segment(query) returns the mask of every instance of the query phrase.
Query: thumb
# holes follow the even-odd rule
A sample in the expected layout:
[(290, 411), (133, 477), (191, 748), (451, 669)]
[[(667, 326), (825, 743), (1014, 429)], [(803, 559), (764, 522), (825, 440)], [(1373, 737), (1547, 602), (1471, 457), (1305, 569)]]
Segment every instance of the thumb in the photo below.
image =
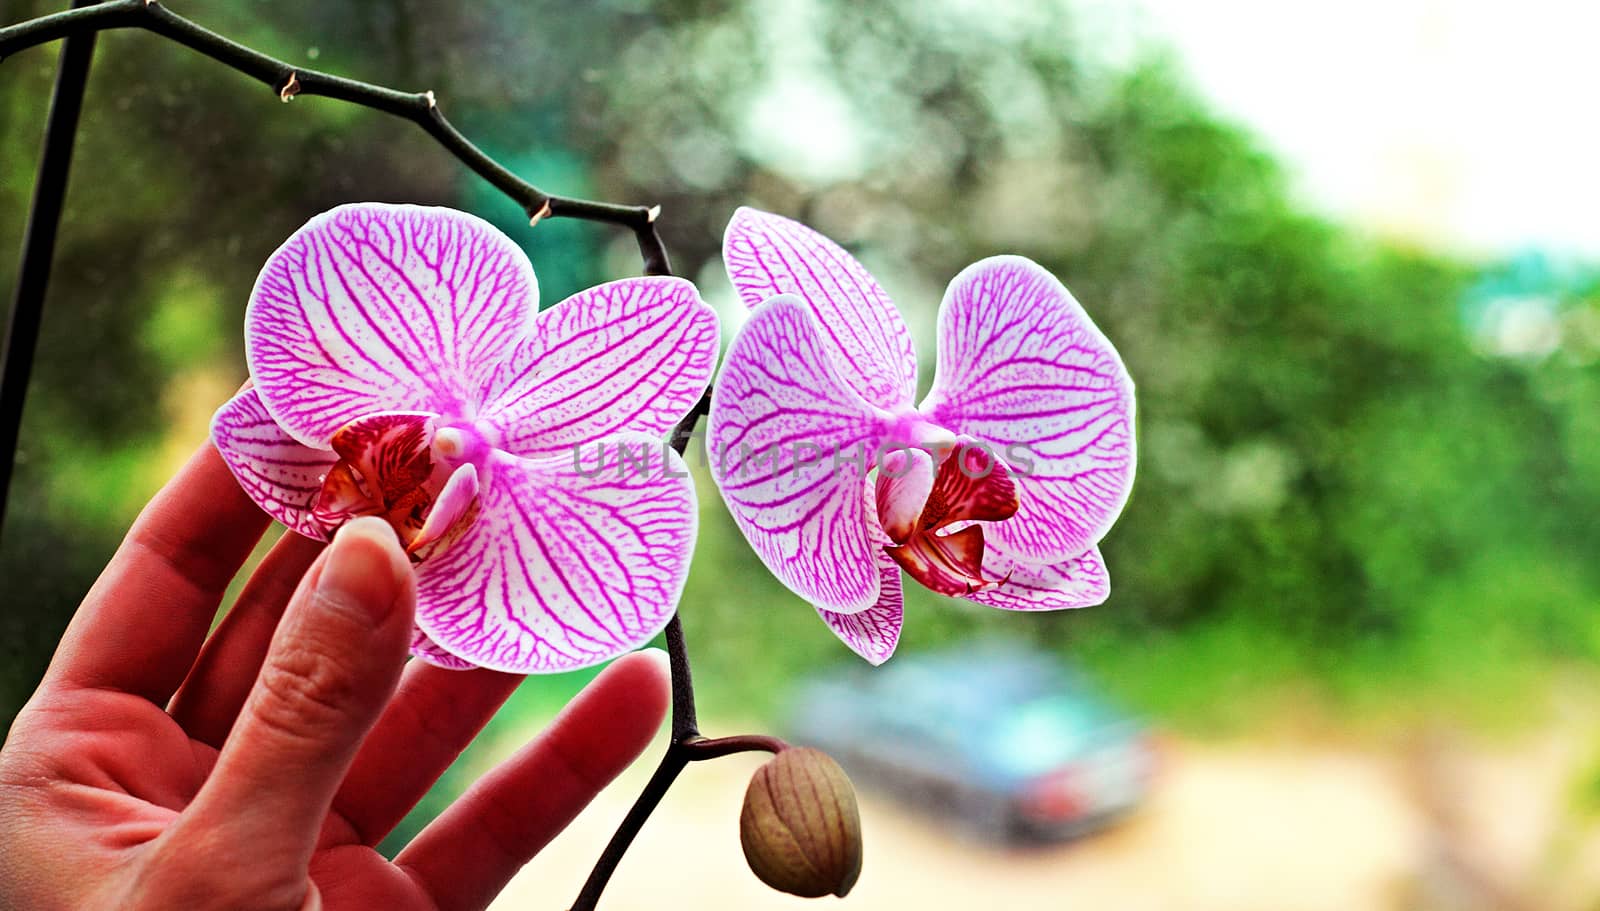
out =
[(256, 856), (286, 852), (281, 861), (307, 863), (331, 802), (359, 746), (392, 695), (407, 654), (416, 598), (412, 568), (387, 523), (371, 516), (346, 523), (300, 585), (280, 623), (252, 691), (210, 775), (184, 816), (199, 830), (232, 846), (248, 846)]

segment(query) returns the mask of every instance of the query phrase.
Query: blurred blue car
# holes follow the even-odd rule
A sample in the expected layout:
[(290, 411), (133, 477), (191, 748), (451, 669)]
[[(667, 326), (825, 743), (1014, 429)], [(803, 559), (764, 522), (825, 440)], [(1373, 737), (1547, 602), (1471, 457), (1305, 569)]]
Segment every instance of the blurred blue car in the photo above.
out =
[(1145, 726), (1095, 695), (1085, 679), (1040, 652), (1010, 645), (980, 644), (950, 651), (897, 657), (879, 670), (855, 664), (804, 683), (792, 708), (788, 732), (793, 741), (831, 753), (858, 783), (891, 794), (922, 809), (951, 817), (975, 833), (1000, 842), (1055, 841), (1079, 837), (1113, 822), (1137, 807), (1148, 791), (1156, 766), (1155, 746)]

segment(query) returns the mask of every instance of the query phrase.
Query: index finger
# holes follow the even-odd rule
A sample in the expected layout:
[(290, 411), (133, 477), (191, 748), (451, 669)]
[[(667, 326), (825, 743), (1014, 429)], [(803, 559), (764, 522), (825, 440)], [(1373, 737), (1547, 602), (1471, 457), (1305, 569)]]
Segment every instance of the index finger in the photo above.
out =
[(45, 684), (117, 689), (163, 705), (183, 680), (201, 645), (227, 587), (271, 521), (242, 491), (216, 450), (207, 442), (145, 508), (72, 619), (47, 673)]

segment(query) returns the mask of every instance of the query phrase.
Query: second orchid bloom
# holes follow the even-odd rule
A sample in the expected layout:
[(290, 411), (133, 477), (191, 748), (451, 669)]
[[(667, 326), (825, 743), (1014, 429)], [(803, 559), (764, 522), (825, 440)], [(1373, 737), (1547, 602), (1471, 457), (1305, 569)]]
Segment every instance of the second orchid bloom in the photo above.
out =
[(848, 646), (876, 665), (892, 655), (902, 626), (902, 570), (933, 591), (1008, 610), (1048, 610), (1100, 604), (1110, 591), (1097, 545), (1127, 502), (1135, 467), (1133, 384), (1116, 350), (1057, 279), (1035, 263), (1015, 255), (988, 258), (965, 269), (949, 285), (938, 317), (938, 364), (931, 392), (913, 405), (918, 366), (908, 331), (886, 293), (860, 263), (827, 238), (789, 219), (741, 208), (728, 226), (723, 253), (731, 282), (753, 314), (732, 342), (713, 393), (707, 441), (713, 475), (741, 531), (776, 578), (817, 608), (823, 619)]

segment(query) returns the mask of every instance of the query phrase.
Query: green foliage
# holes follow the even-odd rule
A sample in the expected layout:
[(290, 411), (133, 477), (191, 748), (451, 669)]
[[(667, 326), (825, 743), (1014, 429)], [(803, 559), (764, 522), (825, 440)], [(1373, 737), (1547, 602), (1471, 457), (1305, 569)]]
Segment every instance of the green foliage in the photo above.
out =
[[(668, 211), (698, 223), (678, 252), (693, 274), (717, 272), (715, 240), (727, 208), (703, 203), (708, 195), (782, 209), (853, 245), (888, 285), (930, 357), (927, 332), (940, 283), (974, 258), (1008, 248), (1032, 256), (1061, 276), (1122, 349), (1140, 389), (1141, 473), (1129, 510), (1104, 544), (1115, 592), (1106, 607), (1053, 617), (978, 616), (946, 601), (912, 598), (904, 649), (988, 631), (1035, 638), (1094, 666), (1134, 702), (1172, 717), (1218, 723), (1249, 714), (1239, 703), (1308, 690), (1367, 709), (1397, 693), (1492, 702), (1551, 663), (1596, 658), (1595, 454), (1600, 448), (1593, 281), (1564, 291), (1566, 334), (1588, 345), (1541, 361), (1494, 357), (1477, 349), (1461, 308), (1477, 274), (1467, 265), (1353, 232), (1309, 213), (1295, 201), (1281, 168), (1242, 130), (1218, 118), (1184, 88), (1181, 70), (1158, 56), (1119, 74), (1072, 51), (1070, 19), (1033, 4), (1022, 28), (988, 8), (973, 22), (954, 6), (905, 3), (827, 6), (816, 48), (771, 52), (774, 23), (716, 11), (643, 37), (657, 54), (626, 55), (614, 154), (645, 193), (685, 200)], [(704, 678), (736, 680), (733, 701), (766, 707), (763, 693), (841, 649), (804, 630), (810, 614), (760, 572), (716, 520), (708, 523), (686, 612)], [(786, 54), (810, 59), (812, 77), (849, 112), (859, 153), (839, 175), (821, 181), (740, 133), (766, 84), (782, 82)], [(674, 136), (650, 118), (657, 105), (682, 107), (689, 94), (743, 158), (712, 191), (698, 187), (694, 171), (671, 166)], [(826, 144), (815, 123), (796, 121), (793, 136)], [(668, 160), (650, 169), (637, 165), (639, 144)], [(693, 55), (710, 42), (723, 54)]]
[[(1544, 359), (1501, 358), (1479, 350), (1461, 308), (1478, 275), (1471, 266), (1365, 236), (1306, 212), (1271, 156), (1186, 91), (1180, 69), (1158, 56), (1127, 69), (1095, 62), (1072, 17), (1053, 4), (819, 3), (772, 7), (728, 2), (489, 3), (429, 8), (426, 35), (403, 3), (290, 1), (271, 5), (211, 3), (183, 11), (278, 55), (381, 82), (437, 90), (449, 115), (502, 159), (550, 190), (664, 205), (663, 231), (678, 270), (725, 297), (717, 246), (732, 207), (748, 202), (798, 216), (856, 249), (888, 285), (911, 324), (931, 376), (931, 321), (942, 283), (973, 259), (1003, 250), (1028, 254), (1061, 276), (1122, 349), (1140, 389), (1141, 475), (1127, 513), (1104, 544), (1115, 592), (1104, 608), (1023, 618), (913, 595), (903, 650), (992, 632), (1033, 639), (1088, 663), (1132, 702), (1172, 718), (1242, 724), (1253, 701), (1308, 689), (1366, 707), (1439, 692), (1454, 700), (1493, 699), (1552, 662), (1592, 664), (1600, 652), (1593, 612), (1600, 595), (1592, 544), (1600, 538), (1600, 282), (1574, 283), (1561, 293), (1562, 348)], [(529, 233), (516, 212), (408, 125), (317, 98), (280, 106), (262, 87), (148, 35), (116, 34), (102, 40), (25, 429), (25, 450), (0, 551), (7, 609), (0, 613), (0, 718), (20, 704), (75, 604), (154, 482), (172, 435), (196, 444), (204, 428), (174, 420), (192, 373), (242, 378), (237, 330), (252, 278), (270, 250), (310, 215), (344, 200), (375, 199), (464, 204), (526, 241), (550, 301), (637, 265), (630, 238), (552, 221)], [(703, 528), (683, 615), (708, 713), (767, 716), (796, 676), (847, 655), (810, 612), (760, 568), (702, 474)], [(0, 94), (0, 250), (16, 248), (52, 56), (42, 49), (3, 63)]]

